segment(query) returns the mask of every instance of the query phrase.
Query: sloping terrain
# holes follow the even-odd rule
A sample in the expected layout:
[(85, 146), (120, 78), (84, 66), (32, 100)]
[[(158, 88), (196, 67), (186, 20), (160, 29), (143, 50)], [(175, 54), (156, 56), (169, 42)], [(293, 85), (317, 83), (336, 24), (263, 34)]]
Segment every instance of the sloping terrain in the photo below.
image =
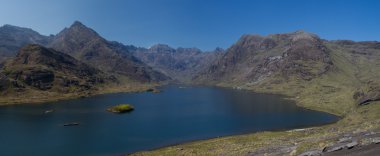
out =
[(143, 91), (153, 86), (155, 84), (126, 81), (122, 79), (124, 77), (118, 77), (112, 74), (106, 73), (98, 69), (84, 63), (64, 53), (35, 44), (31, 44), (21, 48), (16, 57), (8, 61), (0, 70), (0, 104), (27, 103), (47, 102), (47, 101), (67, 99), (106, 93), (117, 92)]
[(52, 49), (48, 49), (39, 45), (27, 45), (21, 49), (15, 58), (4, 66), (1, 72), (2, 78), (4, 85), (2, 85), (3, 94), (7, 94), (13, 92), (21, 92), (30, 90), (33, 91), (45, 91), (65, 93), (81, 92), (96, 88), (96, 85), (102, 84), (108, 82), (117, 82), (117, 80), (111, 76), (107, 77), (104, 73), (99, 70), (89, 66), (81, 62), (66, 54), (56, 51)]
[(200, 75), (194, 80), (212, 80), (216, 83), (221, 82), (235, 83), (236, 82), (253, 83), (251, 84), (257, 83), (270, 77), (279, 77), (287, 79), (296, 78), (306, 80), (310, 80), (324, 73), (330, 69), (332, 64), (329, 54), (329, 50), (323, 45), (323, 41), (316, 35), (302, 31), (297, 31), (297, 32), (285, 34), (278, 34), (266, 36), (252, 35), (244, 35), (233, 45), (228, 49), (226, 54), (221, 59)]

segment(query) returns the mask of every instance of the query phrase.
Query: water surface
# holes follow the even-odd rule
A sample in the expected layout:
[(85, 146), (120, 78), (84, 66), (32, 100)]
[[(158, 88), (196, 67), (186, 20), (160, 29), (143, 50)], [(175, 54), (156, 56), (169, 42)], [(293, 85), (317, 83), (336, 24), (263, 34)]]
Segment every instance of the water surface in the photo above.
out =
[[(296, 106), (293, 102), (276, 95), (259, 94), (246, 91), (212, 87), (182, 87), (171, 85), (163, 88), (163, 92), (159, 94), (149, 93), (122, 93), (101, 95), (87, 98), (55, 102), (45, 104), (5, 106), (0, 107), (0, 155), (45, 155), (50, 156), (71, 155), (117, 155), (156, 148), (188, 141), (238, 134), (268, 130), (289, 129), (329, 123), (336, 121), (338, 117), (328, 114), (304, 109)], [(106, 112), (107, 107), (123, 103), (129, 103), (134, 105), (136, 111), (120, 115)], [(69, 122), (79, 122), (80, 126), (66, 127), (61, 125)], [(55, 109), (54, 113), (44, 114), (48, 109)]]

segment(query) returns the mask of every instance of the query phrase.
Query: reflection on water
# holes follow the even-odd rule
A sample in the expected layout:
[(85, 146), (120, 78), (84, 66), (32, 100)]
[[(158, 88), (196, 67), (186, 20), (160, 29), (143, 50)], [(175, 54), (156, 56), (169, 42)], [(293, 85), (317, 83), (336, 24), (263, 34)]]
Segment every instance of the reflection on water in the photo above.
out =
[[(294, 105), (291, 101), (285, 100), (276, 95), (258, 94), (252, 92), (210, 87), (192, 87), (180, 88), (174, 85), (164, 87), (162, 93), (158, 94), (151, 93), (115, 94), (110, 94), (81, 99), (62, 101), (39, 105), (21, 105), (0, 107), (0, 124), (1, 128), (0, 139), (0, 145), (1, 155), (22, 155), (26, 153), (33, 155), (99, 155), (120, 154), (155, 148), (187, 141), (237, 134), (267, 130), (286, 129), (329, 123), (338, 120), (335, 116), (324, 113), (303, 109)], [(134, 105), (136, 110), (128, 114), (116, 115), (105, 111), (107, 107), (121, 103), (129, 103)], [(80, 126), (68, 127), (63, 127), (62, 123), (79, 122)], [(44, 112), (52, 109), (56, 111), (46, 114)]]

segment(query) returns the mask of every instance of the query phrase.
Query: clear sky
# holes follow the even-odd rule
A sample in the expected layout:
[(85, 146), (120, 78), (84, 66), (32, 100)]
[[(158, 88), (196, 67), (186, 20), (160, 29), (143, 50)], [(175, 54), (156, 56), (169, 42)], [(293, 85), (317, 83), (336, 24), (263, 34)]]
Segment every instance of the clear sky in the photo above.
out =
[(77, 20), (94, 29), (108, 40), (115, 40), (126, 44), (147, 47), (157, 43), (169, 44), (174, 47), (198, 47), (204, 50), (211, 50), (217, 47), (227, 48), (231, 45), (243, 34), (259, 34), (263, 35), (295, 31), (300, 29), (318, 34), (321, 38), (330, 39), (373, 40), (380, 40), (380, 0), (263, 0), (259, 1), (251, 0), (0, 0), (0, 25), (9, 24), (31, 28), (45, 35), (57, 33)]

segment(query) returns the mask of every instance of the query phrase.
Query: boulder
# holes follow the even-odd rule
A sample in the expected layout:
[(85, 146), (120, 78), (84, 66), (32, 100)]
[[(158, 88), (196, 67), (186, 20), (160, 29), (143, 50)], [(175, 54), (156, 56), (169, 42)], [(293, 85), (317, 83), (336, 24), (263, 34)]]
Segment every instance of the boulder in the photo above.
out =
[(379, 144), (380, 144), (380, 137), (377, 137), (372, 139), (372, 143)]
[(365, 85), (359, 89), (354, 93), (353, 98), (357, 101), (357, 105), (364, 105), (368, 104), (373, 101), (379, 101), (380, 99), (380, 84), (376, 83), (372, 81), (370, 81)]
[(358, 142), (357, 141), (353, 141), (353, 142), (347, 144), (346, 147), (349, 149), (351, 149), (358, 145)]
[(345, 138), (341, 138), (338, 140), (338, 144), (339, 143), (351, 142), (352, 140), (351, 139), (353, 138), (349, 137), (343, 137)]
[(338, 144), (330, 146), (324, 148), (323, 151), (323, 152), (327, 153), (341, 150), (345, 148), (346, 146), (346, 144)]

